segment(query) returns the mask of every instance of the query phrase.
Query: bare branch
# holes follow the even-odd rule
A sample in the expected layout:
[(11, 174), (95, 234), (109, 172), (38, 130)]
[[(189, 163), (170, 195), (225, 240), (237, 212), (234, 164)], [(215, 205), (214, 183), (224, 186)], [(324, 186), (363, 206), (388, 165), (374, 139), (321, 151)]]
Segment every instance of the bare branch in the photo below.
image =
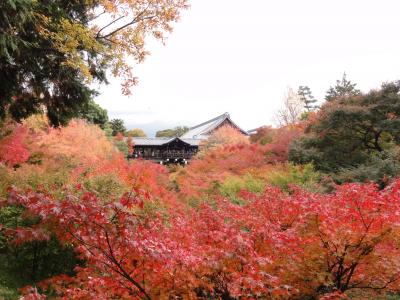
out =
[(113, 35), (119, 31), (124, 29), (125, 28), (147, 19), (151, 19), (156, 17), (156, 15), (149, 16), (145, 17), (142, 18), (142, 17), (147, 11), (151, 3), (150, 1), (147, 6), (139, 13), (138, 13), (136, 17), (133, 18), (133, 20), (125, 24), (114, 30), (109, 33), (102, 36), (99, 35), (101, 31), (105, 28), (109, 27), (109, 25), (113, 24), (119, 20), (123, 18), (123, 16), (118, 18), (109, 24), (104, 27), (97, 33), (96, 38), (100, 38), (102, 39), (107, 38)]
[(126, 17), (124, 16), (119, 16), (121, 17), (117, 18), (103, 27), (97, 32), (96, 37), (97, 38), (101, 37), (100, 36), (100, 33), (105, 29), (112, 25), (113, 24)]
[(134, 19), (133, 21), (129, 22), (114, 30), (109, 33), (102, 36), (96, 37), (100, 39), (105, 39), (128, 27), (142, 21), (155, 18), (158, 16), (156, 15), (152, 15), (150, 16), (144, 17), (139, 20)]

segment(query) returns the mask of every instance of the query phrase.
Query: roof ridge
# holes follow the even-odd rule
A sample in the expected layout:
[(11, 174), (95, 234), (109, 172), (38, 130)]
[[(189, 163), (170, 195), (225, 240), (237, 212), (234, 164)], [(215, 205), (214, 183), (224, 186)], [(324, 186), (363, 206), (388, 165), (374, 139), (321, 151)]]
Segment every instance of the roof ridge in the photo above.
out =
[(228, 117), (229, 119), (229, 114), (230, 113), (226, 112), (214, 118), (197, 125), (190, 128), (188, 129), (191, 130), (207, 124), (208, 123), (210, 123), (217, 120), (222, 117)]
[[(209, 134), (212, 130), (217, 128), (226, 120), (228, 120), (232, 122), (233, 123), (231, 119), (230, 118), (229, 113), (226, 117), (220, 120), (215, 124), (211, 124), (205, 129), (200, 133), (199, 134), (194, 136), (195, 137), (199, 135), (205, 134)], [(219, 119), (215, 119), (214, 121), (218, 120)]]

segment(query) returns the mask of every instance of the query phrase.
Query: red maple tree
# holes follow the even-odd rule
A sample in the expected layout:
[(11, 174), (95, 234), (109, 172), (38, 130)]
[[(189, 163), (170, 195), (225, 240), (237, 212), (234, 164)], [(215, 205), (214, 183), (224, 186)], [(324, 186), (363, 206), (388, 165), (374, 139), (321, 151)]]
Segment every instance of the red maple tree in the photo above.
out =
[(25, 144), (25, 139), (27, 135), (28, 131), (24, 126), (18, 125), (12, 129), (11, 133), (0, 140), (0, 162), (4, 162), (6, 164), (10, 166), (14, 166), (18, 164), (22, 163), (28, 160), (30, 153), (27, 148)]

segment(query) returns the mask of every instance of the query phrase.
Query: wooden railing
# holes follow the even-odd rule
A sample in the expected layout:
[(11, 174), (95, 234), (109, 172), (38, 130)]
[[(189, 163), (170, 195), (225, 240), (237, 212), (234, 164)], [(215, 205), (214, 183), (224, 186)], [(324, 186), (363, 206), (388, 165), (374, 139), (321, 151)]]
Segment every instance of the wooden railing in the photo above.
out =
[(132, 158), (140, 158), (152, 160), (157, 160), (176, 159), (190, 159), (197, 153), (193, 152), (178, 153), (176, 152), (163, 152), (165, 153), (155, 154), (154, 155), (148, 154), (140, 154), (134, 153), (132, 156)]

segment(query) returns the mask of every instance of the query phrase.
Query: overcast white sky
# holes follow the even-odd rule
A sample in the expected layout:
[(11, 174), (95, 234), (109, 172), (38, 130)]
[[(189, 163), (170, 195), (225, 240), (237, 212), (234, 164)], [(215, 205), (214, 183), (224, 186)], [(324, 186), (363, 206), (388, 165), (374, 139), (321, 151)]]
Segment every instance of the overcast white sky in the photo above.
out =
[(364, 91), (378, 87), (382, 82), (400, 79), (400, 0), (394, 0), (241, 0), (192, 0), (190, 9), (185, 12), (164, 46), (151, 40), (148, 45), (151, 54), (144, 63), (136, 67), (136, 74), (140, 79), (130, 98), (121, 95), (118, 81), (113, 80), (111, 84), (101, 88), (101, 94), (95, 101), (108, 110), (110, 118), (123, 118), (128, 128), (141, 127), (151, 136), (155, 130), (178, 125), (194, 125), (228, 111), (236, 123), (247, 130), (266, 124), (272, 124), (274, 113), (279, 107), (287, 86), (297, 89), (298, 85), (309, 85), (317, 99), (323, 99), (326, 90), (346, 72), (350, 80), (357, 83), (359, 88)]

